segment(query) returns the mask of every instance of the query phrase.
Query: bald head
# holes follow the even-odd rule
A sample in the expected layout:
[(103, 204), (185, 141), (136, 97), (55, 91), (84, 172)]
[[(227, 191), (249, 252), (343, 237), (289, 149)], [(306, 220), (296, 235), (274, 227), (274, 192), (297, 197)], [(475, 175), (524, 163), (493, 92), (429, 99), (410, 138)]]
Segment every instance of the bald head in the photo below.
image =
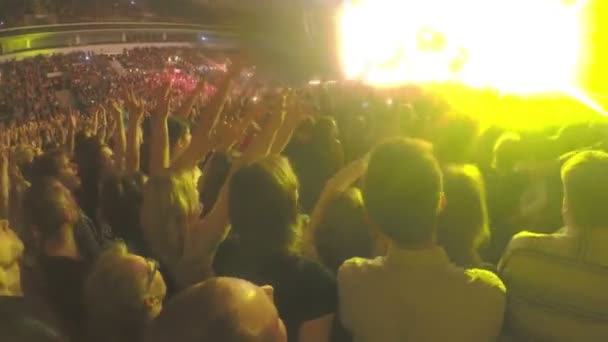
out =
[(283, 324), (280, 320), (272, 299), (272, 294), (266, 289), (243, 280), (232, 278), (214, 278), (192, 287), (177, 296), (168, 303), (161, 314), (154, 322), (147, 336), (146, 342), (167, 342), (171, 341), (190, 342), (223, 341), (228, 342), (286, 342)]

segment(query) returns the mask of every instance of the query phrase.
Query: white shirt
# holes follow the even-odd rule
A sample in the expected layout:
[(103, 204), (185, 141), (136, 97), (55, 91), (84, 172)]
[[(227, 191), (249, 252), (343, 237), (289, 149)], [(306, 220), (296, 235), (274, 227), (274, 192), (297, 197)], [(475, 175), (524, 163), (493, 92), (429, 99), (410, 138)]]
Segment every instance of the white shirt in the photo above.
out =
[(566, 229), (556, 234), (539, 234), (524, 232), (515, 236), (509, 245), (499, 265), (499, 272), (509, 288), (509, 303), (507, 313), (508, 331), (512, 336), (529, 340), (556, 341), (608, 341), (608, 230), (602, 229), (577, 231)]
[(373, 260), (361, 259), (352, 259), (344, 263), (338, 272), (338, 285), (341, 320), (346, 328), (353, 334), (355, 342), (393, 342), (416, 341), (486, 342), (496, 340), (501, 331), (505, 306), (505, 287), (499, 278), (491, 272), (477, 269), (467, 270), (453, 265), (442, 248), (437, 248), (422, 250), (406, 250), (391, 248), (386, 257), (380, 257)]

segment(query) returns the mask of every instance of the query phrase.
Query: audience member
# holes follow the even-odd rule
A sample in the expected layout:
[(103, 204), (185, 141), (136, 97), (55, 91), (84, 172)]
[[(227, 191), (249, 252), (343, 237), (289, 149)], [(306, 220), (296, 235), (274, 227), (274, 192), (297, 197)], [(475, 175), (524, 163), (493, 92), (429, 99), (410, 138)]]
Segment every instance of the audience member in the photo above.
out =
[(14, 342), (60, 342), (64, 341), (56, 330), (45, 322), (45, 313), (31, 301), (23, 297), (20, 275), (20, 264), (24, 249), (24, 245), (13, 231), (8, 226), (8, 221), (2, 220), (0, 224), (0, 340)]
[(526, 175), (516, 168), (524, 158), (524, 145), (520, 136), (512, 133), (504, 133), (494, 144), (492, 168), (485, 175), (485, 182), (487, 186), (487, 202), (492, 238), (486, 254), (489, 262), (496, 264), (500, 258), (511, 237), (523, 228), (519, 226), (519, 208), (521, 196), (526, 189), (527, 184)]
[[(603, 205), (608, 201), (608, 154), (595, 150), (606, 149), (606, 124), (583, 122), (531, 131), (486, 126), (470, 116), (456, 115), (432, 86), (410, 86), (388, 90), (340, 81), (294, 89), (263, 81), (259, 68), (243, 68), (244, 57), (234, 52), (215, 52), (195, 47), (150, 47), (109, 55), (77, 52), (5, 62), (0, 65), (0, 116), (8, 121), (0, 124), (0, 220), (0, 256), (0, 341), (63, 341), (66, 335), (72, 342), (145, 341), (321, 342), (364, 341), (494, 341), (502, 333), (519, 340), (602, 341), (608, 336), (604, 270), (606, 263)], [(490, 271), (502, 256), (498, 271), (509, 288), (507, 304), (504, 284)], [(216, 274), (241, 278), (213, 278)]]
[(202, 212), (196, 189), (196, 181), (189, 172), (176, 175), (167, 175), (151, 177), (144, 188), (141, 216), (144, 240), (152, 256), (160, 261), (164, 276), (168, 283), (176, 285), (181, 282), (179, 271), (181, 262), (184, 256), (184, 251), (187, 237), (192, 225), (196, 223), (200, 217)]
[[(76, 196), (81, 207), (84, 213), (98, 225), (99, 191), (102, 179), (110, 175), (114, 170), (113, 151), (107, 146), (97, 137), (88, 137), (76, 143), (74, 160), (75, 160), (81, 184), (76, 191)], [(111, 236), (102, 236), (101, 240), (105, 242), (112, 239), (110, 232), (101, 232)]]
[[(53, 178), (59, 182), (74, 195), (75, 191), (80, 187), (80, 180), (76, 167), (70, 160), (69, 156), (64, 152), (60, 150), (52, 150), (45, 153), (34, 160), (32, 171), (32, 183), (40, 182), (45, 183), (49, 182), (48, 178)], [(98, 254), (103, 242), (100, 231), (95, 226), (89, 217), (81, 211), (78, 206), (78, 212), (79, 218), (75, 230), (76, 241), (80, 255), (89, 260), (91, 260)], [(39, 209), (44, 211), (44, 208)]]
[(371, 257), (382, 250), (378, 245), (379, 238), (369, 221), (365, 210), (361, 193), (354, 185), (364, 174), (367, 164), (367, 157), (351, 163), (335, 174), (326, 184), (312, 213), (309, 228), (304, 231), (304, 249), (308, 255), (318, 258), (335, 274), (345, 260), (355, 257)]
[(488, 268), (492, 269), (491, 265), (484, 264), (479, 251), (489, 240), (488, 218), (483, 180), (480, 173), (476, 167), (471, 165), (464, 166), (452, 166), (445, 168), (443, 172), (444, 180), (444, 191), (446, 199), (446, 205), (440, 213), (437, 226), (437, 243), (444, 248), (451, 261), (458, 266), (467, 268), (471, 267)]
[(146, 259), (128, 252), (126, 245), (118, 242), (102, 253), (93, 267), (86, 281), (85, 292), (85, 300), (87, 311), (87, 341), (97, 341), (101, 342), (114, 341), (134, 342), (142, 341), (143, 333), (149, 322), (160, 314), (166, 292), (165, 284), (156, 261)]
[(347, 260), (356, 257), (369, 258), (374, 255), (374, 242), (370, 226), (366, 215), (361, 193), (359, 189), (355, 188), (351, 188), (344, 192), (337, 194), (331, 199), (315, 229), (315, 246), (320, 259), (327, 268), (336, 274), (340, 266)]
[(243, 280), (232, 278), (212, 278), (201, 284), (196, 285), (188, 289), (169, 301), (160, 315), (148, 332), (146, 342), (166, 342), (173, 341), (188, 342), (211, 341), (240, 342), (288, 342), (285, 327), (279, 316), (273, 301), (273, 288), (269, 286), (260, 287)]
[(439, 214), (444, 205), (442, 178), (438, 163), (431, 150), (424, 142), (407, 139), (394, 139), (381, 144), (372, 153), (364, 183), (364, 201), (372, 221), (391, 243), (386, 256), (371, 260), (358, 258), (347, 261), (338, 271), (338, 282), (341, 320), (357, 341), (400, 341), (404, 340), (429, 341), (443, 340), (458, 341), (493, 341), (500, 335), (505, 307), (505, 288), (499, 278), (491, 272), (477, 269), (466, 270), (451, 264), (446, 252), (436, 244), (436, 228)]
[[(344, 153), (341, 142), (338, 138), (338, 132), (335, 120), (329, 117), (323, 117), (316, 121), (310, 132), (309, 143), (291, 147), (287, 149), (286, 154), (293, 165), (295, 171), (302, 185), (300, 202), (302, 209), (305, 213), (311, 213), (315, 205), (326, 182), (343, 166), (344, 160)], [(301, 130), (298, 134), (305, 134)]]
[(248, 280), (260, 285), (269, 284), (275, 288), (276, 302), (279, 313), (285, 322), (290, 340), (307, 341), (328, 341), (337, 299), (334, 278), (319, 264), (300, 256), (300, 238), (303, 221), (298, 212), (298, 181), (286, 159), (278, 156), (270, 156), (238, 170), (231, 179), (229, 189), (229, 218), (237, 241), (230, 246), (224, 246), (223, 252), (216, 256), (220, 259), (216, 264), (216, 271), (221, 275), (237, 277)]
[(198, 183), (198, 189), (200, 197), (200, 202), (203, 208), (203, 216), (210, 212), (218, 198), (223, 185), (225, 183), (230, 171), (232, 161), (230, 156), (225, 153), (213, 153), (204, 166), (203, 171)]
[(604, 290), (608, 275), (604, 268), (608, 265), (608, 257), (605, 246), (608, 241), (608, 212), (605, 207), (608, 200), (608, 154), (600, 151), (584, 151), (572, 155), (561, 168), (564, 191), (563, 214), (566, 227), (556, 234), (540, 234), (523, 232), (515, 236), (509, 245), (499, 265), (499, 271), (509, 288), (509, 306), (506, 319), (507, 330), (514, 338), (530, 340), (575, 341), (601, 341), (608, 335), (608, 324), (605, 304), (608, 299)]
[(49, 178), (35, 182), (26, 195), (25, 201), (26, 215), (29, 223), (28, 227), (31, 233), (32, 241), (29, 247), (34, 258), (32, 265), (28, 265), (26, 279), (26, 297), (29, 290), (32, 295), (44, 298), (62, 326), (67, 335), (74, 339), (83, 338), (82, 325), (85, 313), (83, 298), (84, 282), (91, 265), (81, 257), (74, 234), (74, 230), (79, 218), (78, 206), (70, 191), (57, 180)]
[(142, 228), (140, 222), (140, 214), (143, 198), (143, 190), (148, 178), (140, 172), (130, 176), (112, 175), (104, 179), (100, 188), (100, 215), (103, 223), (109, 226), (108, 230), (112, 231), (115, 236), (125, 242), (130, 250), (142, 255), (149, 255), (144, 240)]

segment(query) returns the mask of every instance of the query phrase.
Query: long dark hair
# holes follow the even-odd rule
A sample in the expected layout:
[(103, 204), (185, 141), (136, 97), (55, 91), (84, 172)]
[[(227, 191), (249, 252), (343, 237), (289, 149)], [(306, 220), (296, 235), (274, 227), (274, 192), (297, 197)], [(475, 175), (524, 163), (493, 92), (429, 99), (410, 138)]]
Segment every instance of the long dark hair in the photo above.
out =
[(125, 241), (129, 247), (139, 253), (145, 253), (143, 235), (140, 220), (140, 212), (143, 199), (143, 188), (145, 184), (146, 178), (141, 172), (130, 176), (114, 175), (107, 177), (102, 181), (100, 193), (100, 212), (102, 217), (111, 227), (114, 234), (119, 238)]
[(79, 173), (82, 184), (77, 193), (77, 198), (82, 209), (91, 219), (96, 219), (97, 210), (99, 202), (99, 191), (102, 174), (103, 164), (103, 150), (104, 146), (97, 137), (88, 137), (77, 142), (75, 153), (75, 161), (78, 166)]
[(214, 153), (207, 162), (209, 164), (202, 168), (206, 171), (199, 179), (198, 188), (200, 201), (203, 207), (203, 216), (206, 216), (212, 209), (220, 193), (220, 191), (229, 174), (232, 161), (229, 155), (225, 153)]
[(238, 237), (241, 250), (253, 257), (263, 258), (292, 252), (298, 236), (298, 181), (287, 159), (279, 156), (271, 156), (244, 167), (236, 172), (231, 179), (229, 193), (229, 215), (233, 231)]

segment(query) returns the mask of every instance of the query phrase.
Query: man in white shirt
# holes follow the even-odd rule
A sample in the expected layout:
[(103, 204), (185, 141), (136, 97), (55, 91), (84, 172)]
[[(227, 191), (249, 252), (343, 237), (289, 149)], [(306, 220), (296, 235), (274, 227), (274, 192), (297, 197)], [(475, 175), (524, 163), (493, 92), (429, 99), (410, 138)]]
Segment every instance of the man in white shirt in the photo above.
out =
[(391, 242), (387, 256), (374, 259), (351, 259), (339, 269), (338, 280), (340, 307), (340, 317), (345, 328), (352, 333), (356, 342), (451, 341), (481, 342), (494, 341), (500, 335), (505, 305), (505, 287), (495, 274), (482, 270), (466, 270), (452, 264), (443, 249), (435, 244), (435, 228), (438, 214), (444, 202), (442, 190), (442, 177), (438, 164), (430, 146), (421, 141), (409, 139), (393, 139), (382, 144), (372, 153), (364, 183), (364, 200), (371, 219), (378, 229)]
[(608, 153), (596, 151), (578, 152), (562, 166), (562, 180), (564, 189), (563, 216), (566, 228), (555, 234), (537, 234), (526, 232), (516, 235), (508, 246), (499, 266), (499, 272), (509, 287), (509, 300), (506, 323), (509, 334), (521, 340), (558, 341), (608, 341)]

